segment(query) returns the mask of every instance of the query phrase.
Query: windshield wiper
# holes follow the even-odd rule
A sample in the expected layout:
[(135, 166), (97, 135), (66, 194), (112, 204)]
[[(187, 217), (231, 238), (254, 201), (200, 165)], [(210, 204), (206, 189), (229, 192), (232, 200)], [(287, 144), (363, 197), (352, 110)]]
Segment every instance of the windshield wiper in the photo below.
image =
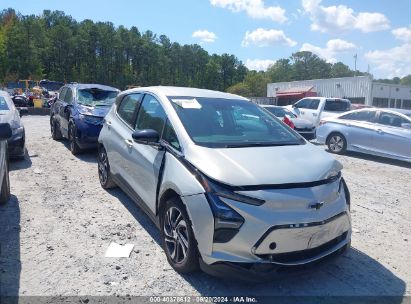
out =
[(234, 144), (229, 144), (224, 146), (224, 148), (234, 148), (253, 147), (260, 147), (279, 146), (298, 145), (300, 145), (300, 143), (298, 142), (286, 142), (272, 143), (262, 142), (258, 142), (256, 143), (252, 143)]

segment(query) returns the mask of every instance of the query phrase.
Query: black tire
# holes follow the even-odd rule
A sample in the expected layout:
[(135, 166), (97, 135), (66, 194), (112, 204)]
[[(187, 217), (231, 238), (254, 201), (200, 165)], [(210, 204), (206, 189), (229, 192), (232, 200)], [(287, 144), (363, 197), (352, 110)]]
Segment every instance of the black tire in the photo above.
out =
[(336, 133), (331, 133), (328, 137), (326, 142), (328, 147), (329, 152), (336, 154), (343, 154), (346, 152), (347, 146), (347, 141), (345, 137), (341, 133), (335, 132)]
[(165, 207), (161, 209), (160, 218), (160, 223), (163, 246), (168, 261), (175, 271), (179, 273), (190, 273), (198, 270), (199, 266), (199, 255), (197, 245), (192, 228), (191, 222), (184, 206), (178, 198), (171, 198), (165, 203)]
[(74, 124), (72, 122), (69, 126), (68, 136), (69, 138), (69, 144), (70, 150), (73, 155), (76, 155), (80, 153), (81, 152), (81, 148), (78, 145), (76, 141), (76, 128)]
[(110, 166), (108, 158), (106, 151), (104, 147), (100, 147), (98, 153), (98, 173), (101, 186), (105, 189), (109, 189), (113, 188), (117, 186), (114, 181), (110, 170)]
[(53, 116), (50, 121), (50, 127), (51, 131), (52, 139), (58, 141), (56, 140), (60, 140), (62, 137), (62, 135), (58, 125)]
[(4, 205), (5, 204), (9, 201), (10, 197), (10, 182), (9, 178), (8, 165), (6, 161), (5, 166), (6, 168), (1, 187), (0, 194), (0, 205)]

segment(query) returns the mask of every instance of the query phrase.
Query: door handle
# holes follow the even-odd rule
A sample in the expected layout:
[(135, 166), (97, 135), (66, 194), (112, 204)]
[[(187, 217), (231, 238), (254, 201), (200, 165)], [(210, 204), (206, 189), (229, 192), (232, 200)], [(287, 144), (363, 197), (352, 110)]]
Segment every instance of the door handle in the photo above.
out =
[(133, 141), (129, 139), (126, 139), (125, 142), (126, 144), (130, 149), (133, 145)]
[(378, 132), (376, 133), (383, 134), (384, 134), (384, 131), (380, 129), (375, 130)]

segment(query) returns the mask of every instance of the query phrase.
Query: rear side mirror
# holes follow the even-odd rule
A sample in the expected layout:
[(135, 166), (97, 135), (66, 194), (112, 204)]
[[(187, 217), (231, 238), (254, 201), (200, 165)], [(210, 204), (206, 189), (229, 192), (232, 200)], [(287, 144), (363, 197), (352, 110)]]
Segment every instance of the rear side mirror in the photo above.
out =
[(411, 123), (402, 123), (401, 126), (402, 128), (409, 129), (411, 130)]
[(0, 123), (0, 140), (5, 140), (9, 139), (12, 135), (12, 131), (11, 126), (7, 123)]
[(134, 132), (132, 135), (133, 140), (138, 143), (142, 144), (151, 145), (157, 145), (159, 141), (159, 134), (156, 130), (150, 129), (142, 129), (144, 130), (139, 130)]

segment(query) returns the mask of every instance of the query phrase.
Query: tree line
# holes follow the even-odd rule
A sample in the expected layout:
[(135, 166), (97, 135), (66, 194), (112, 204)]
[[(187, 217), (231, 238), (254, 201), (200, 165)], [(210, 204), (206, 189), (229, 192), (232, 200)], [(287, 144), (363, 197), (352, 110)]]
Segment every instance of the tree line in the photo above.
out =
[[(198, 44), (182, 45), (177, 42), (173, 42), (165, 35), (158, 36), (149, 30), (142, 32), (136, 27), (127, 28), (123, 26), (116, 27), (110, 22), (95, 22), (91, 20), (78, 21), (61, 11), (44, 10), (41, 15), (23, 15), (10, 8), (0, 12), (0, 83), (28, 79), (39, 80), (43, 78), (57, 81), (70, 82), (102, 83), (123, 89), (128, 85), (146, 86), (153, 85), (166, 85), (185, 86), (232, 92), (245, 96), (266, 96), (266, 84), (272, 82), (352, 76), (356, 73), (346, 65), (340, 62), (333, 64), (328, 63), (311, 52), (297, 52), (286, 58), (278, 60), (265, 72), (257, 72), (249, 69), (233, 54), (210, 54)], [(356, 72), (358, 76), (365, 73)]]

